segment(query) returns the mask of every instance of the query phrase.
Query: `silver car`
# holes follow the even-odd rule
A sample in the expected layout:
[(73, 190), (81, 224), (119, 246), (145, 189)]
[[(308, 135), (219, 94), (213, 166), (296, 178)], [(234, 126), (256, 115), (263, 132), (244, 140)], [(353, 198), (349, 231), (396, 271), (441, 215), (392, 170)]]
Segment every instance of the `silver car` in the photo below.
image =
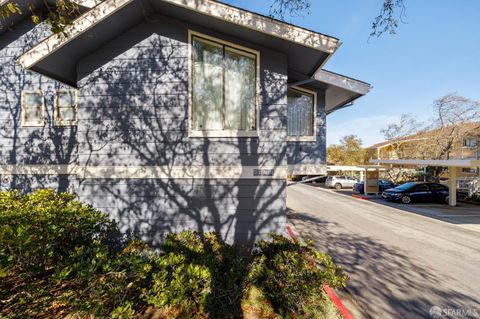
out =
[(326, 181), (325, 185), (331, 188), (339, 189), (346, 188), (352, 188), (354, 184), (358, 182), (355, 178), (349, 176), (345, 176), (341, 175), (343, 176), (329, 176)]

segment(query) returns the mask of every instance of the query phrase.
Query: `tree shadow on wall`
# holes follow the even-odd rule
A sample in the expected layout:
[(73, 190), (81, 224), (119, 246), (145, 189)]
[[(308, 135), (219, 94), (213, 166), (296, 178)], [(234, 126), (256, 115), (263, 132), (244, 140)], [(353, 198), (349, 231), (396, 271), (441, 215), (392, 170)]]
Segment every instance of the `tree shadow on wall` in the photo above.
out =
[[(76, 127), (59, 127), (54, 124), (54, 100), (56, 90), (68, 88), (63, 85), (40, 75), (24, 69), (16, 62), (17, 58), (50, 34), (46, 25), (37, 25), (27, 19), (15, 26), (0, 37), (0, 143), (0, 165), (45, 164), (52, 165), (64, 165), (74, 163), (76, 151)], [(8, 182), (9, 188), (13, 188), (28, 192), (36, 188), (54, 188), (60, 192), (70, 190), (71, 178), (67, 175), (41, 175), (9, 174), (3, 177), (3, 180)], [(45, 125), (40, 127), (28, 127), (23, 125), (21, 120), (22, 112), (22, 91), (39, 91), (43, 91), (45, 110)]]
[[(153, 244), (162, 242), (164, 233), (190, 229), (200, 232), (214, 231), (229, 242), (249, 244), (271, 231), (283, 231), (285, 220), (285, 180), (208, 178), (210, 168), (216, 166), (241, 166), (243, 174), (245, 166), (274, 166), (286, 164), (286, 70), (279, 70), (262, 59), (261, 84), (262, 107), (260, 114), (260, 138), (188, 138), (188, 73), (187, 24), (155, 14), (119, 37), (106, 44), (93, 54), (84, 58), (79, 64), (80, 80), (78, 139), (78, 160), (80, 167), (102, 166), (158, 167), (146, 175), (136, 171), (127, 178), (104, 179), (105, 174), (79, 176), (79, 198), (109, 213), (119, 222), (123, 231), (131, 231)], [(167, 178), (174, 175), (178, 167), (205, 167), (205, 178)]]

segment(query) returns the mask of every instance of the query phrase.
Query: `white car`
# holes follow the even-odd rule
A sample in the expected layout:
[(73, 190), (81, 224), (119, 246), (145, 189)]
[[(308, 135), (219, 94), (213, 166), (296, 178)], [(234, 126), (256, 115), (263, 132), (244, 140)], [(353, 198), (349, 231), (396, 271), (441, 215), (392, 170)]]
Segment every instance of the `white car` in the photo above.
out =
[(354, 184), (358, 182), (355, 178), (348, 176), (329, 176), (326, 180), (325, 185), (331, 188), (339, 189), (346, 188), (352, 188)]

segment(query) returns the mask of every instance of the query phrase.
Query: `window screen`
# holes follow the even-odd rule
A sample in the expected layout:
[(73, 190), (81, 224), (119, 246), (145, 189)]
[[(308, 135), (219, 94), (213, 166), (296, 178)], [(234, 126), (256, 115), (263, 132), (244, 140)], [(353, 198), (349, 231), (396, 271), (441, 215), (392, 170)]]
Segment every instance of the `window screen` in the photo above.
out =
[(257, 78), (256, 69), (257, 59), (256, 55), (245, 51), (230, 47), (226, 45), (194, 36), (192, 40), (192, 72), (192, 112), (192, 129), (202, 131), (217, 131), (222, 130), (243, 131), (256, 130), (256, 100), (257, 90), (256, 86)]
[(57, 125), (71, 125), (76, 123), (77, 117), (77, 100), (76, 91), (72, 90), (67, 90), (63, 91), (57, 91), (56, 99), (56, 103), (55, 116)]
[(314, 136), (314, 98), (313, 94), (306, 93), (298, 90), (290, 89), (288, 91), (288, 113), (287, 118), (288, 136), (298, 137), (307, 136)]
[(22, 103), (23, 109), (22, 120), (23, 120), (22, 124), (26, 126), (42, 126), (44, 123), (44, 107), (43, 94), (40, 92), (22, 92)]

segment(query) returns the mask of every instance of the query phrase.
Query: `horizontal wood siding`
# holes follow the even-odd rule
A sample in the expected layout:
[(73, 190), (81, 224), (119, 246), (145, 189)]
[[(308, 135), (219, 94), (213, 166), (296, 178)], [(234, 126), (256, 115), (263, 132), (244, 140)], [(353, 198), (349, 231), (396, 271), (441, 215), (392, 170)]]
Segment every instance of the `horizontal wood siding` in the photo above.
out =
[[(160, 15), (151, 17), (82, 59), (77, 65), (79, 89), (78, 100), (78, 125), (70, 127), (54, 127), (53, 112), (55, 91), (66, 87), (49, 79), (20, 68), (14, 59), (50, 33), (42, 26), (35, 27), (27, 21), (6, 36), (0, 37), (0, 164), (70, 164), (80, 166), (162, 166), (285, 166), (289, 164), (325, 164), (325, 125), (324, 94), (319, 92), (317, 115), (317, 142), (287, 143), (287, 56), (275, 51)], [(161, 242), (166, 232), (193, 229), (201, 232), (216, 231), (229, 241), (237, 243), (250, 243), (266, 236), (270, 231), (283, 232), (286, 221), (286, 181), (282, 179), (172, 179), (108, 178), (86, 178), (63, 175), (15, 175), (11, 177), (11, 186), (27, 191), (43, 187), (76, 192), (80, 199), (108, 213), (119, 222), (123, 231), (132, 231), (154, 244)], [(259, 137), (239, 138), (189, 138), (188, 133), (188, 28), (196, 31), (260, 51)], [(20, 98), (22, 89), (44, 91), (46, 122), (45, 127), (21, 127)]]
[(172, 231), (176, 232), (186, 229), (192, 229), (200, 232), (215, 231), (228, 241), (239, 243), (251, 243), (261, 238), (265, 238), (269, 232), (276, 231), (283, 232), (286, 223), (285, 204), (285, 192), (286, 184), (284, 180), (215, 180), (211, 179), (199, 180), (188, 179), (174, 180), (155, 179), (147, 180), (143, 179), (133, 180), (90, 179), (80, 182), (78, 193), (81, 199), (107, 212), (118, 221), (123, 231), (134, 231), (145, 239), (154, 242), (161, 242), (166, 232)]
[[(103, 165), (240, 166), (273, 166), (286, 165), (286, 114), (287, 62), (284, 55), (159, 15), (152, 17), (100, 48), (93, 54), (82, 59), (78, 65), (79, 82), (78, 165)], [(124, 229), (137, 232), (149, 240), (159, 241), (166, 231), (177, 231), (188, 228), (200, 231), (217, 231), (227, 240), (240, 243), (252, 242), (272, 231), (284, 231), (286, 209), (284, 180), (183, 179), (179, 180), (145, 179), (86, 179), (79, 182), (79, 196), (86, 201), (108, 212), (119, 221)], [(260, 99), (259, 138), (189, 138), (188, 133), (188, 28), (260, 51)]]
[[(0, 165), (45, 164), (68, 164), (76, 162), (77, 149), (76, 127), (54, 127), (54, 98), (56, 90), (67, 87), (48, 78), (24, 69), (15, 61), (18, 57), (42, 40), (51, 34), (48, 27), (43, 23), (36, 25), (29, 19), (25, 19), (10, 30), (0, 36)], [(14, 175), (12, 176), (2, 176), (2, 187), (15, 188), (28, 192), (38, 188), (52, 188), (58, 191), (75, 191), (75, 181), (72, 176), (62, 175)], [(21, 98), (22, 90), (42, 90), (44, 95), (45, 115), (45, 127), (22, 127), (21, 122)]]

